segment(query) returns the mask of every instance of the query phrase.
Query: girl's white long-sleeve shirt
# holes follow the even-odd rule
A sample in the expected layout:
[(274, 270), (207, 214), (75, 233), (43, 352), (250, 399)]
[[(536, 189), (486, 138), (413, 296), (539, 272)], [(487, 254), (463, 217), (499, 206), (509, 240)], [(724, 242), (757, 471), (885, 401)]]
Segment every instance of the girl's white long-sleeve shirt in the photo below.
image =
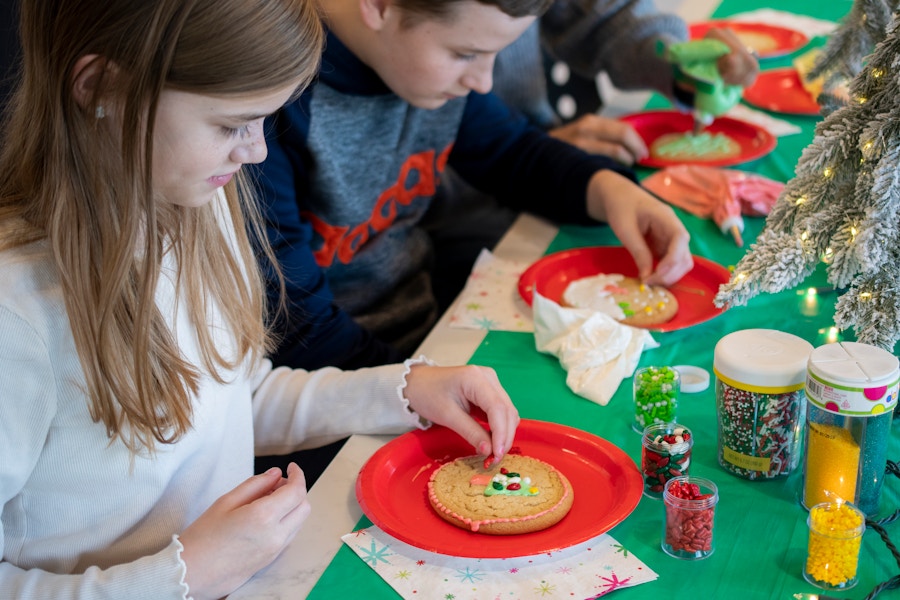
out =
[[(280, 453), (327, 443), (353, 433), (398, 433), (416, 427), (420, 422), (401, 395), (410, 363), (348, 372), (328, 368), (311, 372), (272, 367), (268, 360), (252, 369), (230, 373), (226, 385), (205, 376), (195, 397), (193, 427), (175, 444), (158, 444), (153, 454), (132, 455), (119, 439), (110, 441), (104, 425), (91, 419), (82, 370), (75, 348), (56, 270), (47, 257), (45, 243), (0, 253), (0, 530), (0, 599), (122, 598), (163, 600), (189, 598), (177, 534), (209, 507), (211, 503), (253, 474), (253, 455)], [(186, 357), (199, 366), (196, 344), (182, 304), (177, 302), (170, 266), (158, 289), (157, 301), (164, 315), (172, 315), (172, 327)]]

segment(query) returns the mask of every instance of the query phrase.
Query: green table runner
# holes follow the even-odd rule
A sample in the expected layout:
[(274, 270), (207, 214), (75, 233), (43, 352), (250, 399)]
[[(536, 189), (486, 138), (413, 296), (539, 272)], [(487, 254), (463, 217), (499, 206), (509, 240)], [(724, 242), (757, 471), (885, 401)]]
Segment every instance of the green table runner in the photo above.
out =
[[(704, 392), (681, 395), (678, 418), (696, 434), (690, 474), (710, 478), (719, 486), (720, 501), (716, 511), (715, 554), (702, 561), (684, 561), (668, 557), (660, 548), (663, 518), (662, 501), (643, 497), (633, 513), (609, 533), (660, 575), (655, 582), (616, 591), (615, 598), (761, 598), (790, 599), (795, 592), (818, 592), (801, 578), (807, 543), (806, 512), (797, 500), (801, 485), (800, 472), (778, 481), (748, 481), (727, 473), (717, 465), (714, 384)], [(637, 464), (640, 458), (640, 436), (631, 430), (632, 408), (630, 380), (625, 380), (606, 408), (572, 394), (565, 385), (565, 374), (555, 357), (536, 352), (532, 333), (489, 332), (469, 362), (493, 367), (524, 418), (550, 421), (584, 429), (622, 447)], [(692, 364), (712, 372), (714, 343), (729, 332), (749, 328), (771, 328), (793, 333), (817, 346), (830, 340), (835, 292), (819, 295), (817, 311), (799, 310), (806, 300), (801, 291), (791, 290), (779, 294), (758, 296), (745, 307), (733, 308), (714, 319), (683, 330), (654, 335), (661, 347), (643, 353), (640, 365)], [(343, 545), (309, 596), (318, 599), (351, 598), (397, 598), (395, 592), (349, 549)], [(802, 134), (780, 138), (774, 153), (739, 168), (786, 182), (792, 176), (798, 156), (811, 141), (816, 118), (775, 116), (792, 121), (802, 128)], [(898, 570), (887, 548), (874, 531), (864, 533), (858, 585), (851, 592), (828, 592), (838, 598), (860, 598)], [(679, 211), (692, 235), (692, 252), (728, 266), (735, 264), (743, 252), (710, 221)], [(608, 227), (563, 227), (552, 243), (547, 253), (574, 247), (618, 244)], [(779, 2), (776, 9), (837, 21), (850, 10), (851, 0), (824, 2), (791, 0)], [(900, 480), (888, 478), (882, 494), (881, 510), (884, 515), (900, 506)], [(754, 0), (724, 0), (712, 17), (721, 18), (764, 5)], [(746, 218), (745, 239), (748, 245), (763, 228), (763, 218)], [(900, 440), (892, 434), (888, 458), (900, 459)], [(804, 283), (804, 287), (827, 285), (821, 270)], [(764, 61), (762, 69), (790, 65), (790, 57)], [(668, 102), (656, 95), (647, 107), (668, 107)], [(887, 528), (900, 541), (900, 526)], [(364, 517), (359, 526), (371, 524)], [(651, 172), (641, 169), (639, 177)]]

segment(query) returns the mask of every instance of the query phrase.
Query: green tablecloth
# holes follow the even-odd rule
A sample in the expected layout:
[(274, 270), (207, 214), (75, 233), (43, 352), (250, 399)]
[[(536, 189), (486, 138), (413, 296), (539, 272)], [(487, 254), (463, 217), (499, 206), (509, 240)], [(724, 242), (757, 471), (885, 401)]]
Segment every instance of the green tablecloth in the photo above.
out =
[[(720, 500), (716, 513), (716, 552), (706, 560), (692, 562), (673, 559), (659, 549), (663, 514), (661, 501), (643, 498), (633, 513), (609, 533), (660, 575), (655, 582), (615, 591), (616, 598), (765, 598), (790, 599), (794, 593), (818, 591), (801, 577), (807, 545), (806, 511), (799, 505), (800, 472), (778, 481), (748, 481), (727, 473), (717, 465), (714, 385), (702, 393), (682, 395), (678, 418), (696, 433), (691, 474), (712, 479), (719, 487)], [(627, 379), (605, 408), (570, 393), (557, 358), (536, 352), (532, 333), (489, 332), (470, 362), (494, 367), (524, 418), (551, 421), (584, 429), (617, 444), (639, 463), (641, 437), (631, 430), (631, 390)], [(804, 297), (794, 290), (761, 296), (712, 320), (684, 330), (654, 335), (661, 347), (644, 352), (640, 364), (693, 364), (711, 371), (715, 343), (725, 334), (745, 328), (772, 328), (794, 333), (817, 346), (825, 342), (832, 320), (835, 293), (820, 295), (818, 312), (808, 316), (799, 310)], [(396, 598), (396, 593), (351, 551), (343, 546), (310, 594), (310, 598)], [(773, 154), (739, 167), (787, 182), (802, 150), (811, 141), (816, 118), (788, 118), (803, 128), (802, 134), (781, 138)], [(858, 585), (849, 592), (828, 592), (838, 598), (861, 598), (875, 586), (897, 572), (897, 566), (881, 539), (871, 530), (864, 534)], [(725, 265), (734, 265), (743, 253), (710, 222), (680, 212), (692, 234), (692, 252)], [(547, 252), (573, 247), (617, 244), (608, 228), (563, 227)], [(852, 6), (849, 0), (824, 2), (782, 1), (775, 8), (832, 20), (839, 20)], [(889, 477), (882, 492), (881, 511), (887, 513), (900, 506), (900, 481)], [(749, 0), (724, 0), (713, 16), (720, 18), (763, 5)], [(762, 228), (763, 218), (747, 219), (744, 238), (749, 245)], [(890, 442), (889, 459), (900, 458), (900, 444), (896, 430)], [(803, 285), (825, 285), (824, 275), (820, 270)], [(765, 62), (762, 68), (773, 68), (790, 63), (790, 57)], [(900, 543), (900, 525), (887, 527)], [(667, 106), (663, 99), (654, 97), (649, 106)]]

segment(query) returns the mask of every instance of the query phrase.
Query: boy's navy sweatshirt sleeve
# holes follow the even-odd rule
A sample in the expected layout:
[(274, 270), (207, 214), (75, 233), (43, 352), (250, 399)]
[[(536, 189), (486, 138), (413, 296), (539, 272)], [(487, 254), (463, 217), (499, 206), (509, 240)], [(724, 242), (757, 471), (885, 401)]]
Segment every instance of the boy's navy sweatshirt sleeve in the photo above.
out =
[[(301, 218), (295, 202), (286, 199), (302, 197), (305, 191), (308, 156), (304, 158), (306, 120), (296, 116), (304, 114), (304, 101), (302, 97), (271, 120), (267, 120), (266, 127), (274, 130), (278, 143), (269, 142), (265, 168), (257, 167), (253, 170), (266, 224), (266, 232), (285, 279), (284, 310), (278, 310), (282, 297), (271, 265), (263, 265), (269, 304), (274, 315), (273, 330), (277, 333), (276, 349), (270, 357), (275, 365), (310, 370), (329, 366), (351, 369), (401, 362), (406, 358), (396, 349), (378, 339), (334, 303), (324, 272), (315, 260), (311, 246), (313, 231), (310, 223)], [(285, 121), (294, 122), (289, 127)]]
[(598, 223), (587, 215), (585, 193), (589, 179), (599, 170), (612, 170), (636, 182), (636, 177), (631, 169), (606, 156), (589, 154), (567, 143), (551, 137), (516, 112), (511, 110), (494, 94), (477, 94), (473, 92), (469, 96), (459, 132), (448, 161), (463, 178), (483, 191), (490, 193), (505, 205), (542, 216), (557, 222), (587, 225)]

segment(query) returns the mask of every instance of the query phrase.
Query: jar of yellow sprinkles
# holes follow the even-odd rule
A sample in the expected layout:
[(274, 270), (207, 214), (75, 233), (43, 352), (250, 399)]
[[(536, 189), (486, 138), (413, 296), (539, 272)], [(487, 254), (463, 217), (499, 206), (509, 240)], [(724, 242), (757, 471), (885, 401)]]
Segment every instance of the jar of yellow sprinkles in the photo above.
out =
[(851, 504), (844, 502), (826, 502), (811, 507), (808, 519), (809, 535), (808, 553), (803, 575), (809, 583), (826, 590), (849, 589), (855, 585), (858, 579), (857, 572), (861, 542), (865, 527), (865, 516), (861, 511)]
[(805, 462), (804, 460), (802, 503), (807, 508), (820, 503), (840, 499), (850, 502), (868, 516), (877, 515), (885, 473), (893, 413), (900, 393), (900, 361), (889, 352), (880, 348), (856, 342), (841, 342), (820, 346), (810, 354), (807, 367), (806, 396), (808, 401)]

